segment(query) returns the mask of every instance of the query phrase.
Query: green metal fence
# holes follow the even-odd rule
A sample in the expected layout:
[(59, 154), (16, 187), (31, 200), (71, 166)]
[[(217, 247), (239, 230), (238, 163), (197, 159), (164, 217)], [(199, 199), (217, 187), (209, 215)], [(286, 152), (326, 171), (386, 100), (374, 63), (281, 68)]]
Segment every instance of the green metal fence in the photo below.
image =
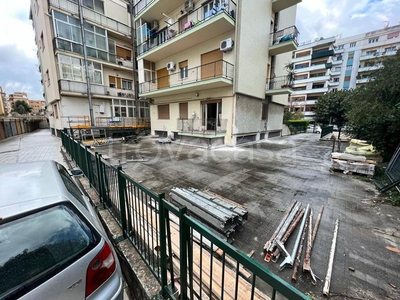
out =
[[(131, 178), (119, 167), (112, 165), (101, 157), (101, 155), (76, 141), (64, 130), (61, 137), (63, 147), (88, 179), (91, 185), (98, 193), (104, 208), (108, 209), (123, 230), (123, 237), (129, 239), (159, 282), (163, 296), (174, 299), (274, 299), (279, 294), (289, 299), (309, 299), (308, 297), (255, 261), (213, 233), (198, 221), (186, 214), (186, 207), (176, 207), (164, 199), (164, 194), (156, 194)], [(243, 265), (251, 275), (247, 280), (239, 275), (243, 269)], [(178, 289), (180, 296), (176, 296)]]

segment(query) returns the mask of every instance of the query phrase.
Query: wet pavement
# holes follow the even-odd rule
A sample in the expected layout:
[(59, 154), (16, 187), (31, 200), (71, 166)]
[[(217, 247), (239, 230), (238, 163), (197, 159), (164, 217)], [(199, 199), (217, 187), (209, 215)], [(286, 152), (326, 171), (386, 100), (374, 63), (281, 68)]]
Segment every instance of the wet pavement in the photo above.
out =
[[(271, 236), (280, 222), (286, 210), (294, 200), (301, 202), (304, 208), (309, 203), (314, 211), (314, 223), (321, 205), (325, 207), (312, 253), (311, 266), (315, 274), (324, 279), (326, 274), (335, 221), (339, 218), (339, 229), (330, 292), (332, 299), (400, 299), (400, 255), (385, 247), (400, 249), (400, 207), (394, 207), (380, 197), (370, 179), (363, 175), (348, 175), (330, 170), (331, 166), (330, 159), (331, 141), (319, 141), (317, 134), (300, 134), (296, 135), (272, 139), (250, 145), (233, 148), (223, 147), (212, 150), (181, 145), (177, 142), (170, 144), (158, 144), (156, 139), (146, 138), (136, 144), (122, 144), (118, 143), (95, 149), (100, 153), (110, 156), (112, 163), (121, 163), (125, 172), (138, 181), (155, 192), (168, 194), (172, 187), (208, 189), (248, 207), (249, 218), (242, 231), (235, 234), (234, 246), (245, 253), (255, 250), (254, 259), (288, 282), (291, 282), (292, 269), (279, 270), (280, 258), (277, 263), (265, 263), (264, 258), (263, 246)], [(308, 275), (300, 271), (299, 280), (292, 285), (315, 299), (322, 299), (323, 282), (319, 282), (313, 286)], [(297, 232), (296, 230), (285, 245), (291, 254)], [(128, 162), (142, 158), (149, 161), (137, 162)]]

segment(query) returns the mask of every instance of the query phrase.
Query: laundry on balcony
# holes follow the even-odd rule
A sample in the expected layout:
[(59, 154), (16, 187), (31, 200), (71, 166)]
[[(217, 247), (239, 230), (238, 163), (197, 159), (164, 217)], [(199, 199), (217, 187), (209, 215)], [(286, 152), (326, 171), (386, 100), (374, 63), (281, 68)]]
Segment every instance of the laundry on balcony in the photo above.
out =
[(184, 30), (186, 30), (190, 28), (194, 25), (193, 21), (190, 21), (184, 24)]

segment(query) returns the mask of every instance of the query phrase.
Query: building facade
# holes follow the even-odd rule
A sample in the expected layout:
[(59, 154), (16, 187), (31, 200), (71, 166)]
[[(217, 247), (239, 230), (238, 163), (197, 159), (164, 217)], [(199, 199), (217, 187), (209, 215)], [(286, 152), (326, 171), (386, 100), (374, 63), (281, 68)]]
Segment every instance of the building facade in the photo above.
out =
[(0, 99), (1, 97), (0, 106), (0, 115), (5, 116), (7, 116), (10, 112), (10, 107), (8, 101), (7, 95), (6, 94), (3, 90), (1, 86), (0, 87)]
[(123, 121), (132, 124), (140, 118), (149, 118), (149, 103), (145, 101), (136, 101), (134, 86), (135, 71), (134, 70), (135, 54), (132, 48), (133, 42), (131, 32), (131, 15), (128, 1), (112, 0), (32, 0), (30, 16), (32, 20), (38, 48), (39, 71), (42, 76), (42, 81), (47, 114), (52, 132), (55, 136), (64, 128), (72, 126), (80, 127), (103, 126), (111, 123)]
[(31, 115), (37, 115), (44, 114), (45, 110), (45, 101), (41, 100), (29, 100), (28, 102), (30, 107), (32, 107)]
[(289, 0), (253, 1), (250, 6), (246, 1), (216, 0), (209, 1), (175, 0), (166, 1), (158, 0), (136, 1), (134, 8), (134, 18), (137, 40), (139, 92), (140, 99), (144, 99), (150, 102), (151, 127), (152, 133), (162, 136), (172, 135), (184, 141), (214, 145), (218, 144), (233, 145), (281, 135), (284, 108), (287, 104), (291, 86), (288, 81), (285, 65), (290, 63), (291, 53), (297, 46), (298, 31), (294, 25), (296, 16), (296, 4), (302, 1)]
[[(372, 71), (383, 67), (379, 60), (387, 56), (394, 55), (400, 47), (400, 25), (390, 27), (386, 27), (382, 29), (345, 38), (338, 38), (332, 37), (325, 39), (318, 39), (312, 42), (301, 45), (298, 48), (293, 54), (292, 62), (294, 66), (295, 79), (294, 84), (294, 91), (291, 95), (288, 109), (293, 112), (301, 111), (308, 120), (313, 121), (315, 103), (319, 97), (329, 91), (354, 89), (370, 81), (370, 75)], [(316, 63), (314, 54), (320, 52), (324, 57), (318, 57), (319, 63)]]

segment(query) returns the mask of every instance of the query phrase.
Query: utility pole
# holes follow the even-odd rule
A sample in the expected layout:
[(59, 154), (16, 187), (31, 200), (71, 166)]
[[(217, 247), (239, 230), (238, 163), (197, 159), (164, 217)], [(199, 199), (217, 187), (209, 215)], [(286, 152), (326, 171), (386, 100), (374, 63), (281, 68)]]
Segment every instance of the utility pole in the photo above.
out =
[(137, 83), (138, 82), (137, 67), (137, 61), (136, 40), (136, 30), (134, 18), (134, 2), (133, 0), (129, 0), (130, 6), (130, 11), (131, 33), (132, 53), (133, 71), (133, 75), (134, 99), (134, 103), (135, 107), (134, 112), (134, 117), (140, 118), (139, 99), (139, 87)]
[(87, 54), (86, 45), (85, 34), (83, 17), (82, 4), (82, 0), (78, 0), (78, 5), (80, 24), (81, 33), (82, 39), (84, 62), (85, 71), (87, 87), (87, 92), (89, 104), (89, 109), (90, 121), (92, 128), (95, 124), (94, 122), (93, 109), (92, 100), (91, 89), (89, 71), (87, 59)]

